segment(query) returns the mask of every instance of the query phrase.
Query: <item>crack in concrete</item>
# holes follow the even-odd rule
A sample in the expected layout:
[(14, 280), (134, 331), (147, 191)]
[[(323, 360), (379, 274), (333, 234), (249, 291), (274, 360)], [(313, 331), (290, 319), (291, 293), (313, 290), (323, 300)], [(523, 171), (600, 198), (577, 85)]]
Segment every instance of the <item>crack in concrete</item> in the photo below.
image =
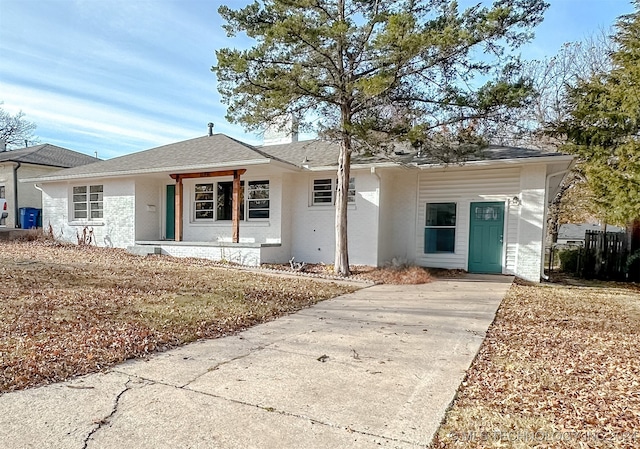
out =
[(207, 374), (218, 369), (222, 366), (247, 357), (266, 348), (263, 346), (259, 346), (249, 350), (249, 352), (240, 355), (218, 363), (215, 365), (209, 368), (204, 372), (196, 376), (196, 377), (182, 385), (175, 386), (178, 388), (183, 389), (196, 381)]
[(124, 389), (118, 393), (114, 401), (113, 406), (111, 411), (108, 415), (96, 422), (94, 422), (95, 426), (87, 435), (84, 440), (83, 449), (87, 449), (90, 441), (95, 433), (99, 431), (104, 425), (108, 424), (110, 420), (116, 413), (118, 409), (119, 403), (122, 396), (131, 388), (130, 386), (131, 378), (129, 377), (125, 384)]
[(188, 388), (179, 388), (179, 389), (219, 399), (240, 405), (258, 408), (265, 411), (295, 418), (307, 420), (313, 423), (336, 429), (371, 437), (378, 438), (393, 442), (404, 443), (418, 447), (428, 448), (430, 444), (423, 444), (412, 441), (386, 436), (373, 433), (362, 430), (354, 429), (348, 426), (347, 427), (327, 422), (322, 421), (312, 417), (289, 412), (282, 410), (278, 410), (272, 407), (255, 404), (210, 393)]
[[(285, 416), (307, 420), (313, 423), (336, 429), (371, 437), (383, 439), (392, 442), (409, 444), (418, 447), (429, 448), (429, 444), (422, 444), (416, 442), (388, 436), (381, 435), (340, 425), (322, 421), (308, 416), (276, 409), (272, 407), (260, 405), (207, 392), (188, 388), (188, 384), (181, 386), (159, 381), (155, 381), (138, 375), (126, 374), (131, 377), (128, 382), (135, 378), (147, 382), (151, 385), (161, 385), (187, 392), (214, 398), (240, 405), (257, 408), (267, 412), (276, 413)], [(108, 420), (116, 412), (114, 412), (102, 421)], [(130, 387), (127, 387), (118, 397), (122, 395)], [(98, 430), (97, 428), (94, 432), (87, 437), (87, 441), (90, 436)], [(83, 449), (87, 449), (86, 443)]]

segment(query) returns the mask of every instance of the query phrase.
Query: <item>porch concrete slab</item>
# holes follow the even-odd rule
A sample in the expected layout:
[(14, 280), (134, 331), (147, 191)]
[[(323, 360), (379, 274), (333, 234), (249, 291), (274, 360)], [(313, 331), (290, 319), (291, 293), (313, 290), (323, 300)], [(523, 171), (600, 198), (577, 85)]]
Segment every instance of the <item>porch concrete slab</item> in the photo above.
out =
[(407, 286), (378, 285), (318, 304), (311, 308), (247, 330), (235, 336), (199, 342), (143, 360), (132, 361), (113, 368), (109, 373), (92, 375), (68, 382), (0, 396), (0, 439), (7, 448), (46, 447), (154, 448), (159, 447), (227, 448), (246, 447), (318, 448), (341, 447), (427, 447), (480, 345), (513, 278), (496, 276), (441, 280), (427, 285)]

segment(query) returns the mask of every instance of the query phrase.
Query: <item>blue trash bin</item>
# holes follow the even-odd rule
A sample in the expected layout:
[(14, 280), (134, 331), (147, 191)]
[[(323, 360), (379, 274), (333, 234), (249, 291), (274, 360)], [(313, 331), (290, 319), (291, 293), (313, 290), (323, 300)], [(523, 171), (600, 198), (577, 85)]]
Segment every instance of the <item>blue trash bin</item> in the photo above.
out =
[(38, 209), (34, 208), (24, 207), (26, 208), (20, 208), (20, 227), (23, 229), (29, 229), (36, 228), (37, 226), (38, 215), (39, 213)]
[(37, 218), (36, 227), (38, 228), (42, 228), (42, 209), (38, 209), (40, 208), (36, 209), (35, 209), (37, 213)]

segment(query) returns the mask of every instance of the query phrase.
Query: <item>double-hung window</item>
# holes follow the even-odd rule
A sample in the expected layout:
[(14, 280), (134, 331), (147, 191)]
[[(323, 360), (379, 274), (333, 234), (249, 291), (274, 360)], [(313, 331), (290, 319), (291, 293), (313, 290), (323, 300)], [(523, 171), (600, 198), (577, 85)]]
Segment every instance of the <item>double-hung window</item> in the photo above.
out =
[(77, 186), (73, 187), (72, 204), (73, 202), (73, 220), (88, 220), (103, 219), (103, 185), (90, 185), (88, 186)]
[(269, 193), (269, 181), (265, 180), (266, 181), (248, 181), (248, 196), (247, 200), (248, 218), (251, 219), (268, 219), (270, 215), (269, 210), (270, 206)]
[(426, 203), (426, 217), (424, 239), (424, 253), (455, 253), (456, 209), (456, 203)]
[(333, 183), (331, 177), (326, 179), (317, 179), (313, 180), (312, 204), (315, 205), (332, 205), (334, 202), (334, 194)]
[(214, 217), (214, 186), (212, 182), (207, 184), (195, 184), (195, 216), (196, 220), (204, 219), (208, 219), (212, 220)]
[[(337, 179), (327, 178), (325, 179), (317, 179), (313, 180), (312, 193), (312, 205), (316, 206), (323, 205), (333, 205), (335, 202), (335, 198), (337, 187)], [(355, 178), (351, 177), (349, 180), (348, 193), (348, 204), (354, 204), (356, 196)]]

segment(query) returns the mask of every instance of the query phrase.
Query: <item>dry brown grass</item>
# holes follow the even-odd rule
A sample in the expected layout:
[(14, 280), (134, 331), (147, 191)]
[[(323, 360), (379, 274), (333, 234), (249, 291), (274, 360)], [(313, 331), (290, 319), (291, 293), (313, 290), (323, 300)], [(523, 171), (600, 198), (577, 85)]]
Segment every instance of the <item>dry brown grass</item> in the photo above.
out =
[(421, 284), (433, 282), (433, 277), (428, 269), (422, 267), (412, 266), (407, 267), (380, 267), (376, 268), (370, 267), (355, 267), (352, 274), (355, 279), (359, 279), (371, 281), (376, 283), (402, 285), (415, 284)]
[[(432, 274), (432, 270), (417, 266), (377, 267), (360, 265), (350, 266), (351, 275), (346, 279), (371, 282), (378, 284), (422, 284), (432, 282), (434, 278)], [(263, 264), (261, 268), (289, 272), (293, 272), (330, 277), (334, 276), (333, 269), (333, 265), (321, 264), (305, 264), (301, 270), (295, 270), (291, 268), (289, 264)], [(451, 277), (455, 275), (453, 270), (438, 270), (442, 276), (438, 275), (437, 277)]]
[(61, 245), (49, 240), (36, 239), (30, 242), (0, 242), (0, 393), (62, 380), (102, 369), (132, 357), (137, 357), (202, 338), (213, 338), (234, 333), (249, 326), (301, 309), (324, 299), (354, 290), (353, 287), (305, 279), (289, 279), (217, 267), (207, 261), (156, 256), (142, 257), (130, 255), (121, 250), (99, 248), (88, 246)]
[(530, 447), (545, 448), (604, 447), (640, 448), (640, 292), (636, 289), (616, 284), (609, 287), (530, 286), (514, 285), (505, 299), (481, 349), (439, 431), (433, 445), (439, 448)]

